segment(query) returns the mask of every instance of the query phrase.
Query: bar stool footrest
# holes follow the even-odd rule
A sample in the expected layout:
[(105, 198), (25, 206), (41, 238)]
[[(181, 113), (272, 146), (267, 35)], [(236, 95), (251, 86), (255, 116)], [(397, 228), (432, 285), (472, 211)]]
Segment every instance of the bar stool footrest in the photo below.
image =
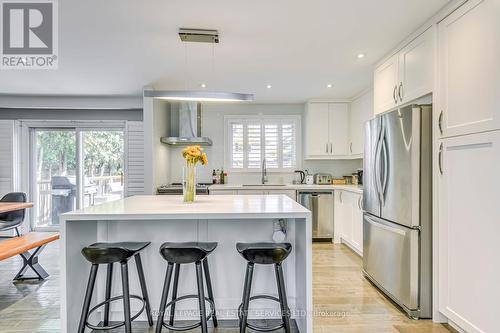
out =
[[(201, 326), (201, 322), (194, 323), (194, 324), (183, 326), (172, 326), (163, 321), (162, 323), (163, 327), (164, 327), (170, 330), (177, 331), (184, 331), (191, 330), (193, 329)], [(165, 309), (165, 310), (177, 302), (180, 301), (187, 299), (197, 299), (200, 297), (197, 295), (192, 294), (194, 295), (186, 295), (179, 297), (174, 300), (173, 300), (166, 304)], [(207, 323), (212, 317), (215, 313), (215, 306), (214, 302), (207, 297), (205, 297), (205, 300), (209, 303), (210, 307), (210, 312), (206, 319)]]
[[(97, 326), (92, 324), (88, 322), (85, 322), (85, 326), (93, 330), (110, 330), (115, 329), (121, 327), (125, 325), (125, 320), (116, 324), (107, 326)], [(93, 307), (88, 313), (87, 317), (91, 317), (89, 315), (99, 308), (109, 303), (119, 300), (123, 299), (125, 297), (122, 295), (120, 296), (116, 296), (102, 302)], [(130, 295), (130, 299), (137, 299), (142, 302), (142, 306), (138, 313), (131, 317), (131, 321), (132, 321), (139, 317), (145, 308), (146, 302), (143, 297), (135, 295)]]
[[(284, 322), (277, 326), (271, 327), (263, 327), (251, 324), (247, 322), (244, 324), (249, 328), (256, 331), (263, 332), (271, 332), (285, 327), (285, 326)], [(276, 297), (268, 295), (255, 295), (257, 296), (253, 296), (248, 300), (252, 301), (258, 299), (266, 299), (278, 302), (279, 304), (280, 300)], [(241, 303), (238, 309), (238, 315), (241, 322), (241, 309), (243, 305), (243, 303)], [(288, 311), (290, 312), (289, 308)]]

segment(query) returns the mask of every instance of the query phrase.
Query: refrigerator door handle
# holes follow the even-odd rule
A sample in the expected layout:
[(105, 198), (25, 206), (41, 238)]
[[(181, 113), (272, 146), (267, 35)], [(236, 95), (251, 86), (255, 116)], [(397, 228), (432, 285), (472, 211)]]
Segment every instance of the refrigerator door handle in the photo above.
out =
[(381, 118), (380, 133), (377, 141), (376, 150), (374, 161), (374, 171), (375, 185), (376, 189), (379, 199), (380, 204), (383, 206), (384, 202), (384, 199), (382, 191), (382, 181), (381, 176), (382, 172), (381, 167), (381, 157), (382, 149), (384, 134), (384, 128), (383, 123)]
[(382, 141), (382, 146), (381, 153), (383, 157), (383, 169), (382, 188), (381, 193), (385, 201), (385, 196), (387, 188), (388, 180), (389, 167), (388, 148), (387, 143), (385, 139), (385, 130), (384, 133)]

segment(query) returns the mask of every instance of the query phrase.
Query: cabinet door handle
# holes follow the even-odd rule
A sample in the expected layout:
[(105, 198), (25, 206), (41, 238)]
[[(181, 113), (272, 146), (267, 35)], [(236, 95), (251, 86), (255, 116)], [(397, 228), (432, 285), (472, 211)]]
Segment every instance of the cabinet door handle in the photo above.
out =
[(329, 144), (327, 142), (326, 144), (326, 148), (325, 152), (328, 153), (328, 148)]
[(439, 171), (442, 176), (443, 174), (442, 162), (443, 154), (443, 143), (441, 143), (439, 149), (438, 163), (439, 167)]
[(403, 101), (403, 84), (401, 81), (398, 89), (398, 95), (401, 102)]
[(396, 96), (396, 92), (398, 88), (398, 87), (396, 84), (393, 91), (393, 99), (395, 102), (396, 105), (398, 101)]
[(339, 193), (339, 200), (342, 204), (343, 200), (342, 202), (342, 196), (343, 192), (341, 190)]
[(334, 144), (330, 143), (330, 154), (334, 153), (333, 152), (333, 145)]
[(441, 110), (438, 120), (438, 124), (439, 130), (442, 136), (443, 132), (442, 123), (443, 115), (443, 111)]
[(352, 155), (352, 145), (353, 145), (351, 141), (350, 146), (350, 152)]

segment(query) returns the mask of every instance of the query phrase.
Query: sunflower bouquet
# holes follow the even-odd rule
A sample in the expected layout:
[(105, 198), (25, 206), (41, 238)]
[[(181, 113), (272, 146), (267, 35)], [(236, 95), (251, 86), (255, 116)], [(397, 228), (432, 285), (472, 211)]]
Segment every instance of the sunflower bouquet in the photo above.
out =
[(208, 162), (207, 155), (199, 145), (195, 145), (193, 146), (189, 146), (182, 150), (182, 155), (186, 161), (186, 165), (184, 169), (183, 178), (183, 190), (184, 202), (194, 202), (196, 194), (196, 178), (195, 174), (196, 170), (195, 166), (199, 161), (202, 165), (206, 165)]

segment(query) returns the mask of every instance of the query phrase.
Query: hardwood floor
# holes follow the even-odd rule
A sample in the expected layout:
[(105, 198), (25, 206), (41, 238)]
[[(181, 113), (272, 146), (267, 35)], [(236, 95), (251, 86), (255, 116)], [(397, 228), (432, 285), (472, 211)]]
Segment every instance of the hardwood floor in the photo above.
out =
[[(346, 247), (342, 245), (322, 244), (313, 244), (313, 281), (314, 305), (316, 314), (314, 318), (314, 333), (372, 333), (439, 333), (456, 332), (447, 326), (432, 323), (429, 319), (416, 321), (409, 319), (362, 276), (361, 269), (361, 259)], [(59, 308), (59, 289), (58, 244), (55, 242), (47, 246), (39, 260), (51, 276), (44, 282), (35, 282), (13, 283), (12, 278), (20, 267), (22, 261), (17, 258), (0, 261), (0, 333), (54, 333), (60, 331)], [(216, 332), (225, 333), (236, 333), (237, 330), (230, 328), (220, 328)], [(139, 323), (137, 332), (154, 332), (145, 328)], [(199, 330), (188, 331), (199, 332)]]
[(330, 333), (334, 332), (351, 333), (441, 333), (456, 332), (447, 325), (434, 324), (431, 320), (414, 320), (410, 319), (385, 297), (369, 282), (362, 275), (362, 259), (344, 245), (322, 244), (313, 244), (313, 299), (315, 311), (324, 311), (314, 316), (314, 333)]

